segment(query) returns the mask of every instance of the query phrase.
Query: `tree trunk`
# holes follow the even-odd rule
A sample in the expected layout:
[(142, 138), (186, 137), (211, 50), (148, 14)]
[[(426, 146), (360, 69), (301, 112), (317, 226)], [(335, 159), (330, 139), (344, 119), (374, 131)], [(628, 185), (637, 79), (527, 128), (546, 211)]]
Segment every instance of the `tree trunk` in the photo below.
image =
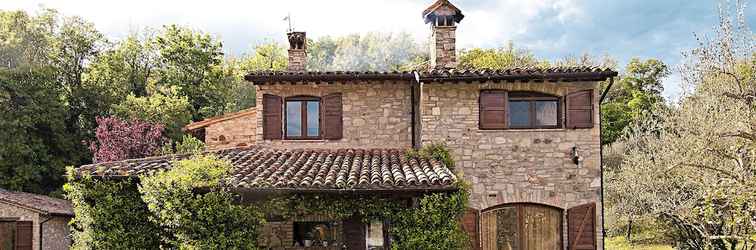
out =
[(632, 215), (628, 220), (626, 232), (626, 239), (628, 243), (631, 243), (632, 224), (633, 222)]

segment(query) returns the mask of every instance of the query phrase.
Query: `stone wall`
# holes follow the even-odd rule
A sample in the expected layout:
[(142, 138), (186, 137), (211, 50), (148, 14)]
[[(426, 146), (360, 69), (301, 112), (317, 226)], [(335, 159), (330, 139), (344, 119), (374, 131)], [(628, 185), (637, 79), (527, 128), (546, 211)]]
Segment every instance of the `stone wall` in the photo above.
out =
[[(517, 83), (496, 83), (424, 84), (421, 94), (421, 142), (425, 144), (433, 142), (444, 142), (451, 151), (458, 168), (464, 173), (464, 179), (472, 184), (470, 207), (481, 210), (506, 203), (527, 202), (544, 204), (566, 209), (586, 203), (597, 202), (597, 241), (601, 250), (601, 202), (599, 113), (594, 111), (594, 129), (542, 129), (482, 130), (478, 129), (479, 115), (479, 105), (478, 100), (480, 91), (487, 89), (499, 89), (517, 91), (533, 91), (562, 96), (575, 91), (594, 88), (594, 110), (598, 111), (598, 84), (593, 82), (561, 83), (546, 82), (530, 83)], [(573, 164), (570, 150), (576, 146), (584, 160), (580, 165)], [(566, 230), (563, 239), (567, 239)]]
[(342, 93), (343, 113), (343, 138), (338, 140), (258, 140), (256, 144), (275, 147), (300, 148), (406, 148), (412, 147), (411, 130), (411, 85), (407, 82), (352, 82), (348, 83), (325, 83), (317, 84), (313, 83), (290, 85), (291, 84), (262, 85), (257, 87), (257, 107), (260, 112), (257, 116), (257, 138), (263, 138), (262, 116), (262, 94), (271, 94), (283, 97), (299, 96), (303, 95), (321, 97), (331, 93)]
[[(67, 222), (71, 219), (67, 217), (60, 217), (56, 216), (44, 223), (43, 236), (43, 250), (51, 249), (55, 250), (60, 249), (69, 249), (71, 241), (70, 240)], [(34, 250), (39, 247), (39, 233), (41, 220), (47, 219), (47, 217), (41, 216), (38, 212), (12, 204), (0, 201), (0, 217), (11, 218), (18, 218), (19, 221), (32, 221), (33, 235), (32, 237)]]
[(434, 26), (432, 31), (430, 47), (431, 66), (435, 68), (454, 68), (457, 66), (455, 42), (456, 40), (455, 34), (457, 26)]
[(248, 114), (221, 121), (207, 126), (205, 129), (205, 142), (208, 149), (216, 149), (250, 145), (255, 144), (257, 124), (257, 117), (256, 112), (252, 112), (246, 111)]
[(43, 249), (48, 250), (64, 250), (69, 249), (72, 242), (69, 231), (68, 223), (71, 218), (62, 216), (56, 216), (51, 219), (43, 224)]

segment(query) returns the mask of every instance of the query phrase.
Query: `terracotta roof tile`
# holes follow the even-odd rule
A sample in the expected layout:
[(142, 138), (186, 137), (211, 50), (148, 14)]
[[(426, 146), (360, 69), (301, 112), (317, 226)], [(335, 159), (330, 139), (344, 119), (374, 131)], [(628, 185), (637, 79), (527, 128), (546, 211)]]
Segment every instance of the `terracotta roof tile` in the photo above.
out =
[(256, 71), (246, 75), (245, 79), (257, 85), (287, 83), (326, 82), (376, 80), (387, 80), (414, 81), (416, 72), (422, 82), (462, 82), (485, 81), (601, 81), (617, 76), (617, 72), (607, 68), (580, 66), (569, 67), (541, 67), (497, 69), (477, 69), (473, 70), (459, 69), (433, 69), (414, 72), (410, 71), (393, 71), (389, 72), (371, 71), (330, 71), (326, 72), (314, 71)]
[(55, 198), (43, 195), (21, 192), (11, 191), (3, 189), (0, 189), (0, 201), (4, 201), (18, 206), (25, 207), (40, 211), (47, 214), (72, 216), (74, 215), (71, 203), (67, 200)]
[[(256, 146), (213, 151), (216, 155), (231, 162), (234, 168), (228, 183), (235, 188), (268, 189), (300, 189), (391, 190), (414, 189), (450, 189), (457, 180), (455, 175), (442, 163), (433, 159), (407, 158), (402, 149), (273, 149)], [(179, 160), (189, 157), (184, 155), (173, 155), (164, 157), (138, 159), (81, 166), (76, 170), (80, 174), (86, 173), (103, 177), (118, 177), (144, 175), (157, 170), (170, 169), (172, 160)]]

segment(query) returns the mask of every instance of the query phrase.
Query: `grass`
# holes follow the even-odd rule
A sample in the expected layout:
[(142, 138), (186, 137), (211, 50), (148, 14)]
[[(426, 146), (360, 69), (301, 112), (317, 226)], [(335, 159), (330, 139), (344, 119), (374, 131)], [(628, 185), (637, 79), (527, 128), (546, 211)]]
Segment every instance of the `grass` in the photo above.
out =
[(632, 245), (627, 242), (623, 236), (618, 236), (616, 237), (610, 237), (606, 239), (606, 244), (605, 249), (612, 250), (631, 250), (629, 249), (638, 250), (670, 250), (674, 249), (671, 245), (657, 244), (651, 244), (637, 243)]

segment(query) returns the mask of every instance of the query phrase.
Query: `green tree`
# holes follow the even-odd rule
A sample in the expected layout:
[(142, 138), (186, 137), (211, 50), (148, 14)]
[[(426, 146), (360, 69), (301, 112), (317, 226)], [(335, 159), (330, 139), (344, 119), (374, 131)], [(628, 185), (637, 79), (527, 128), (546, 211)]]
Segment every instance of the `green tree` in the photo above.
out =
[(537, 59), (529, 50), (516, 48), (511, 40), (505, 47), (489, 49), (476, 48), (468, 49), (464, 49), (460, 51), (458, 68), (465, 69), (504, 69), (516, 67), (534, 67), (541, 66), (548, 63)]
[(74, 150), (78, 141), (74, 138), (67, 136), (65, 122), (66, 107), (60, 98), (64, 91), (53, 78), (54, 70), (47, 68), (26, 68), (22, 67), (14, 69), (0, 69), (0, 130), (4, 131), (0, 135), (0, 187), (15, 190), (38, 193), (47, 193), (57, 190), (63, 182), (62, 175), (66, 164), (79, 163), (80, 154)]
[(373, 32), (362, 35), (356, 34), (333, 38), (327, 36), (316, 40), (308, 41), (308, 70), (340, 70), (345, 71), (349, 70), (362, 71), (381, 71), (398, 70), (413, 62), (417, 61), (417, 58), (422, 58), (425, 52), (424, 47), (417, 44), (409, 33), (384, 33)]
[(150, 95), (142, 97), (138, 97), (133, 94), (129, 94), (124, 101), (114, 106), (113, 111), (115, 115), (127, 120), (137, 120), (160, 124), (164, 125), (166, 129), (165, 135), (169, 138), (176, 140), (180, 139), (182, 134), (181, 128), (191, 121), (191, 107), (187, 97), (179, 95), (179, 90), (175, 87), (169, 88), (168, 87), (161, 89), (157, 89), (150, 91)]
[(222, 113), (225, 105), (228, 87), (222, 67), (223, 59), (222, 44), (208, 34), (175, 25), (167, 25), (157, 36), (154, 41), (159, 57), (159, 67), (155, 73), (157, 77), (155, 83), (159, 86), (175, 86), (179, 88), (181, 94), (188, 97), (192, 107), (192, 120), (200, 120), (206, 117)]
[(637, 58), (632, 58), (628, 64), (622, 76), (609, 91), (602, 106), (602, 136), (601, 141), (603, 145), (612, 143), (619, 139), (625, 133), (625, 129), (633, 122), (637, 122), (651, 115), (656, 106), (664, 104), (664, 99), (661, 94), (663, 90), (662, 80), (671, 74), (668, 68), (662, 61), (654, 59), (641, 60)]
[(628, 140), (628, 148), (621, 168), (607, 176), (609, 197), (624, 197), (633, 201), (623, 203), (642, 215), (659, 217), (668, 222), (678, 241), (680, 249), (752, 249), (756, 244), (756, 159), (756, 105), (753, 100), (756, 95), (756, 44), (743, 16), (730, 14), (731, 9), (735, 9), (741, 14), (745, 7), (740, 1), (735, 8), (726, 3), (722, 5), (720, 22), (712, 38), (697, 38), (701, 46), (685, 54), (687, 63), (681, 67), (681, 75), (692, 90), (678, 105), (659, 112), (660, 119), (649, 119), (633, 131)]

